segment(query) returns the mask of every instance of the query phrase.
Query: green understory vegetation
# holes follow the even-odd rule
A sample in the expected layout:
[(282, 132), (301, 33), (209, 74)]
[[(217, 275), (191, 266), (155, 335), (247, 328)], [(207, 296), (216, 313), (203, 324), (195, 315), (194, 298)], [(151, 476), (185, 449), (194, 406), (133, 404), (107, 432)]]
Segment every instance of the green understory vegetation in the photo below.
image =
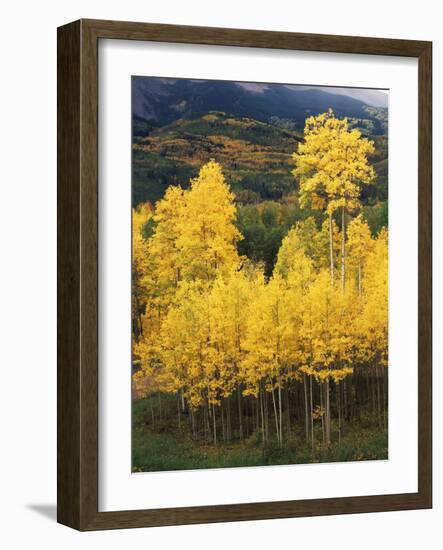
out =
[(299, 422), (285, 432), (284, 446), (280, 447), (276, 438), (272, 433), (264, 445), (259, 431), (254, 431), (240, 440), (238, 433), (232, 433), (230, 442), (222, 439), (216, 444), (205, 439), (203, 433), (193, 436), (187, 415), (182, 413), (180, 427), (178, 426), (177, 405), (175, 397), (167, 394), (158, 394), (134, 402), (133, 411), (133, 472), (188, 470), (195, 469), (317, 463), (376, 460), (388, 459), (388, 431), (380, 428), (372, 413), (372, 403), (368, 403), (359, 413), (359, 418), (342, 427), (340, 441), (338, 435), (339, 428), (337, 418), (332, 421), (333, 442), (329, 446), (323, 445), (320, 418), (315, 424), (315, 444), (313, 450), (311, 443), (306, 441), (305, 434)]

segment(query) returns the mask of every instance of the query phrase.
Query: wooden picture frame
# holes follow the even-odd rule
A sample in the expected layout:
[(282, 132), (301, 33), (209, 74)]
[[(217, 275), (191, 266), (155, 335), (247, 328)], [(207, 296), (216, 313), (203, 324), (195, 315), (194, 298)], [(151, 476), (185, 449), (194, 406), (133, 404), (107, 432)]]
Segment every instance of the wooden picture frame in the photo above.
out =
[[(432, 46), (431, 42), (372, 38), (321, 35), (92, 20), (80, 20), (58, 28), (58, 484), (58, 522), (80, 530), (91, 530), (265, 519), (428, 508), (432, 507), (432, 375), (431, 371), (432, 275), (432, 115), (431, 98)], [(418, 58), (419, 120), (418, 212), (419, 216), (419, 271), (418, 444), (418, 492), (413, 493), (224, 505), (108, 512), (98, 512), (98, 182), (98, 43), (100, 39), (115, 39), (245, 47), (410, 57)]]

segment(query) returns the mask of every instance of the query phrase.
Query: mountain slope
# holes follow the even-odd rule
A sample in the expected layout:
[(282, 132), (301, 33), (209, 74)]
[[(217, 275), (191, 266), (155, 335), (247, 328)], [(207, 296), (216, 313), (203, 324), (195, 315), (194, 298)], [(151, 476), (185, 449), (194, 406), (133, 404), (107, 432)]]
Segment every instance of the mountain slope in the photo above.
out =
[[(227, 180), (236, 194), (238, 203), (255, 203), (265, 200), (277, 200), (297, 190), (297, 185), (292, 173), (294, 167), (291, 157), (302, 138), (302, 133), (245, 117), (236, 117), (220, 111), (211, 111), (203, 114), (194, 113), (164, 126), (155, 128), (150, 127), (148, 135), (134, 137), (133, 148), (133, 198), (134, 206), (143, 201), (155, 202), (162, 197), (167, 187), (172, 184), (186, 187), (192, 177), (196, 176), (201, 166), (212, 158), (222, 165)], [(387, 155), (387, 141), (385, 137), (376, 137), (376, 152), (373, 162), (380, 166), (380, 177), (377, 185), (367, 191), (367, 200), (372, 201), (387, 195), (386, 159)]]
[(290, 121), (295, 129), (303, 129), (305, 118), (312, 114), (317, 114), (332, 108), (338, 117), (348, 117), (372, 121), (374, 134), (383, 134), (384, 130), (380, 122), (380, 113), (387, 110), (375, 107), (368, 108), (368, 104), (356, 98), (327, 91), (323, 88), (293, 87), (277, 84), (260, 84), (202, 80), (133, 77), (133, 114), (156, 125), (162, 126), (191, 114), (212, 111), (222, 111), (238, 117), (246, 117), (265, 122), (278, 119)]
[(244, 117), (236, 117), (217, 111), (178, 119), (170, 124), (154, 130), (147, 136), (134, 139), (133, 154), (133, 196), (134, 204), (147, 200), (154, 202), (163, 195), (167, 185), (178, 184), (186, 188), (190, 178), (196, 176), (201, 165), (213, 158), (222, 165), (226, 176), (239, 200), (246, 202), (253, 202), (261, 199), (278, 198), (296, 188), (292, 172), (291, 156), (301, 138), (299, 133), (281, 128), (262, 122)]

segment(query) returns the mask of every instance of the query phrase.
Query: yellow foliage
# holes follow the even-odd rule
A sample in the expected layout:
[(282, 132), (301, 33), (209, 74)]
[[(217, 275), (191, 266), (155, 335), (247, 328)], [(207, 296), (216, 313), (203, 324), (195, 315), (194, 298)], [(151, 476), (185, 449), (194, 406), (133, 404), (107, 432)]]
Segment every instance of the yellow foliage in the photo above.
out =
[(348, 119), (336, 119), (331, 109), (326, 113), (306, 119), (304, 134), (305, 138), (304, 142), (299, 144), (297, 153), (292, 154), (296, 167), (293, 171), (294, 176), (300, 180), (300, 199), (302, 207), (310, 202), (313, 209), (324, 210), (329, 214), (341, 207), (351, 210), (360, 207), (359, 198), (361, 185), (371, 183), (375, 177), (374, 169), (368, 162), (368, 155), (374, 152), (374, 143), (363, 137), (358, 129), (349, 129)]
[[(329, 268), (329, 245), (336, 262), (344, 235), (332, 220), (331, 233), (328, 219), (319, 229), (313, 217), (299, 222), (289, 230), (281, 245), (272, 277), (266, 280), (262, 267), (239, 257), (236, 244), (242, 237), (235, 225), (236, 210), (234, 196), (224, 178), (220, 165), (210, 160), (191, 183), (188, 190), (170, 186), (153, 211), (151, 205), (143, 205), (133, 212), (133, 252), (137, 294), (144, 306), (134, 348), (134, 359), (139, 368), (133, 377), (135, 396), (143, 396), (156, 391), (179, 392), (193, 409), (206, 405), (218, 405), (238, 389), (245, 395), (257, 396), (263, 391), (275, 392), (306, 375), (320, 382), (340, 382), (352, 373), (355, 366), (387, 365), (388, 277), (388, 237), (386, 229), (373, 239), (362, 215), (352, 218), (346, 231), (348, 284), (340, 288), (331, 283)], [(330, 213), (341, 205), (350, 210), (358, 206), (359, 185), (373, 181), (373, 170), (366, 160), (374, 146), (356, 130), (350, 130), (347, 121), (338, 121), (331, 112), (307, 119), (304, 144), (299, 146), (294, 174), (300, 178), (301, 200)], [(320, 407), (313, 412), (313, 418), (321, 418), (325, 412)], [(151, 224), (150, 232), (145, 232), (147, 221)]]

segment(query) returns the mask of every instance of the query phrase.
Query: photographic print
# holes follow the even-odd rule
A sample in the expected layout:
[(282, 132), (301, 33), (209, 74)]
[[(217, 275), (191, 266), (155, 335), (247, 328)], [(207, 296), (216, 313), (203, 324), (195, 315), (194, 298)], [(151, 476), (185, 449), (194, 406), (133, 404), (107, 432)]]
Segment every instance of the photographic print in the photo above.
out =
[(132, 472), (378, 460), (388, 459), (388, 90), (132, 76)]

